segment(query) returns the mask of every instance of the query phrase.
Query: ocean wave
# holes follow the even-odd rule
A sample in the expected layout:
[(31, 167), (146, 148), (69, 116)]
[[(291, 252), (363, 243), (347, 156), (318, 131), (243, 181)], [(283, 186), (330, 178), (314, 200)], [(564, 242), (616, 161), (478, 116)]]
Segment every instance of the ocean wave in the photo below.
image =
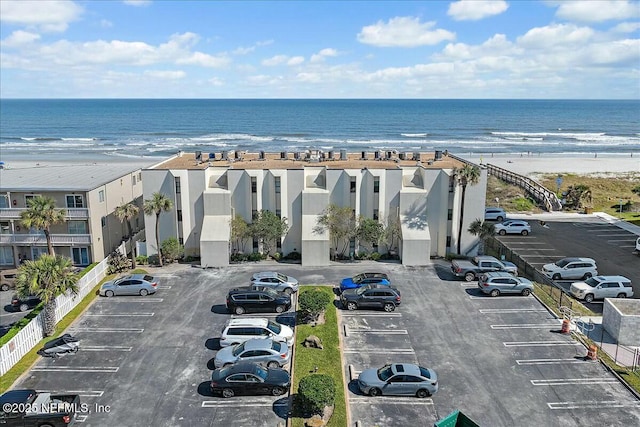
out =
[(401, 133), (401, 136), (411, 138), (423, 138), (428, 136), (428, 134), (426, 133)]

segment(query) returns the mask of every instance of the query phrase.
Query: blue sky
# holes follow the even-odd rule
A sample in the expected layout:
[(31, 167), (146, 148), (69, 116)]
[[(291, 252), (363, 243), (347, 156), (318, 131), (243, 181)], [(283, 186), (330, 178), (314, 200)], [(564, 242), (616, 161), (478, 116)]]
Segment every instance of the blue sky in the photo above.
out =
[(479, 1), (228, 1), (22, 1), (2, 0), (0, 6), (0, 97), (4, 98), (505, 98), (640, 99), (640, 1)]

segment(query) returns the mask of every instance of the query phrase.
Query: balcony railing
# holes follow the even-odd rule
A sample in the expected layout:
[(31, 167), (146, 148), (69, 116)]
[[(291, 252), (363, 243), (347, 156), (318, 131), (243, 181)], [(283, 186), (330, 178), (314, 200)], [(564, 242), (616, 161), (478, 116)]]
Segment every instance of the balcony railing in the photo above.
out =
[[(26, 211), (26, 208), (0, 208), (0, 220), (13, 220), (20, 219), (21, 212)], [(89, 208), (61, 208), (66, 210), (66, 219), (89, 219)]]
[[(0, 244), (33, 245), (46, 245), (46, 237), (42, 234), (0, 234)], [(91, 234), (51, 234), (52, 245), (57, 246), (82, 245), (91, 245)]]

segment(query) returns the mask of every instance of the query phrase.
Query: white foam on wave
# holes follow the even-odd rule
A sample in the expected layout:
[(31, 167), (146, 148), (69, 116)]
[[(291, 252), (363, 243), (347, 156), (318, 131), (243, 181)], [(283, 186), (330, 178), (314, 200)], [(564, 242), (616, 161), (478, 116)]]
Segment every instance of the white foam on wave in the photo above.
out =
[(205, 142), (210, 142), (230, 140), (234, 141), (241, 140), (255, 142), (270, 142), (274, 140), (274, 137), (259, 136), (248, 134), (239, 133), (241, 134), (215, 134), (205, 135), (197, 137), (193, 137), (189, 138), (190, 141)]
[(426, 133), (401, 133), (401, 136), (411, 138), (423, 138), (428, 136), (428, 134)]

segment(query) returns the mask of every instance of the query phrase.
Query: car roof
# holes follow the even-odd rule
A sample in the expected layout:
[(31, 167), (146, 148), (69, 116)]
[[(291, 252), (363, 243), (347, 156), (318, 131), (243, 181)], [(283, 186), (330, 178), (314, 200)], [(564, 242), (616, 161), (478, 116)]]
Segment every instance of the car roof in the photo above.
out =
[(12, 390), (8, 391), (0, 396), (0, 404), (11, 403), (21, 403), (26, 402), (29, 397), (36, 394), (36, 391), (32, 389), (28, 389), (24, 390)]
[(569, 262), (590, 262), (595, 263), (595, 261), (594, 260), (590, 258), (580, 257), (569, 257), (562, 259)]
[(241, 361), (230, 366), (223, 368), (224, 374), (225, 377), (232, 374), (243, 373), (255, 373), (259, 366), (256, 362)]
[(411, 375), (422, 376), (418, 365), (406, 363), (400, 363), (398, 364), (391, 364), (392, 371), (396, 374), (402, 374)]
[(266, 272), (262, 272), (254, 273), (252, 277), (259, 278), (274, 277), (278, 275), (278, 272), (268, 271), (264, 271)]
[(227, 326), (258, 326), (265, 327), (268, 323), (268, 319), (264, 318), (235, 318), (227, 320)]
[(274, 340), (268, 339), (251, 339), (244, 342), (244, 346), (245, 350), (266, 350), (271, 349)]
[(599, 281), (616, 281), (631, 282), (631, 280), (623, 276), (617, 275), (603, 276), (605, 275), (598, 275), (600, 276), (596, 276), (593, 278)]
[(495, 272), (490, 272), (484, 273), (488, 278), (499, 277), (512, 277), (514, 276), (510, 273), (505, 271), (497, 271)]

